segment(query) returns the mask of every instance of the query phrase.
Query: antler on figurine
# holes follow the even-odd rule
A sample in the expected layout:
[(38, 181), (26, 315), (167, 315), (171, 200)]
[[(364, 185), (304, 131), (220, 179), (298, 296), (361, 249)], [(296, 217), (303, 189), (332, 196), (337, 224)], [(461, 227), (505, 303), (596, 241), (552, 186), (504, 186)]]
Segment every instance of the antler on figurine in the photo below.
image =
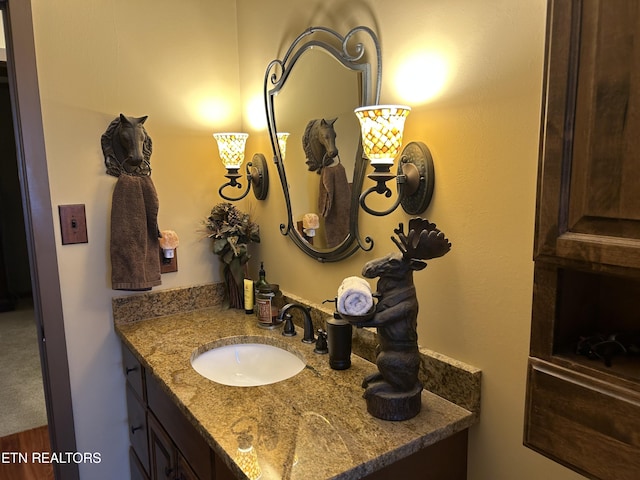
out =
[(437, 228), (436, 224), (422, 218), (414, 218), (409, 221), (409, 231), (408, 235), (404, 235), (404, 226), (401, 222), (398, 227), (394, 232), (398, 238), (392, 237), (390, 238), (398, 247), (402, 253), (404, 259), (415, 259), (426, 260), (440, 257), (448, 253), (451, 248), (451, 244), (442, 231)]

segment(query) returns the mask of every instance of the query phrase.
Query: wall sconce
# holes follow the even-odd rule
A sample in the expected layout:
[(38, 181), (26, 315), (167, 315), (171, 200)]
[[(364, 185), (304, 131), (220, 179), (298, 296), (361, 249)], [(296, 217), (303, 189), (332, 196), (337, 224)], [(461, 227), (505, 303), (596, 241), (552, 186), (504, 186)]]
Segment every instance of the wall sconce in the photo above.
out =
[[(378, 105), (358, 108), (354, 111), (360, 122), (364, 154), (369, 160), (375, 171), (367, 176), (377, 183), (359, 196), (359, 204), (367, 213), (377, 216), (385, 216), (392, 212), (401, 204), (407, 214), (415, 215), (422, 213), (428, 206), (432, 196), (434, 184), (434, 172), (432, 156), (426, 145), (421, 142), (411, 142), (405, 147), (400, 156), (397, 172), (395, 175), (390, 171), (401, 148), (405, 120), (410, 111), (410, 107), (399, 105)], [(385, 182), (396, 178), (398, 196), (394, 204), (387, 210), (378, 212), (366, 205), (366, 197), (373, 192), (391, 197), (392, 192)]]
[(221, 186), (218, 191), (219, 195), (226, 200), (231, 201), (237, 201), (247, 196), (248, 193), (252, 186), (256, 199), (261, 200), (265, 200), (268, 190), (268, 173), (265, 156), (259, 153), (253, 156), (252, 161), (247, 163), (246, 168), (247, 187), (243, 193), (237, 197), (229, 197), (222, 192), (228, 186), (233, 187), (242, 188), (242, 184), (237, 180), (243, 176), (238, 172), (244, 160), (244, 153), (246, 141), (248, 134), (244, 133), (218, 133), (213, 135), (217, 142), (220, 156), (224, 165), (228, 172), (225, 176), (229, 181)]

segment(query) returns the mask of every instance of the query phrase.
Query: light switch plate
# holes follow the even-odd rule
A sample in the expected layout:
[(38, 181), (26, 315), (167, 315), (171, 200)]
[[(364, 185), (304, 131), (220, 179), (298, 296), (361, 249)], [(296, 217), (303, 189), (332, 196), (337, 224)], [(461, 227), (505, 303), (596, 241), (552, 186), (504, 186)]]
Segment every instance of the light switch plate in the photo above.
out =
[(62, 243), (63, 245), (81, 243), (88, 243), (88, 239), (86, 221), (85, 208), (85, 204), (74, 204), (70, 205), (58, 205), (60, 219)]

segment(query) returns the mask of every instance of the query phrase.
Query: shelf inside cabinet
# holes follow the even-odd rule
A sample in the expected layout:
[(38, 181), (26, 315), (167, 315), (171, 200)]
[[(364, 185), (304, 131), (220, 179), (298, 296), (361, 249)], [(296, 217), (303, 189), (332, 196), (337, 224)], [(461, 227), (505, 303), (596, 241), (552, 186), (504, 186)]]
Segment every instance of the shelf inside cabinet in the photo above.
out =
[(564, 360), (567, 366), (573, 365), (603, 372), (607, 375), (617, 376), (624, 380), (632, 382), (640, 382), (640, 283), (637, 279), (592, 272), (558, 268), (553, 345), (551, 354)]
[(552, 357), (552, 362), (574, 371), (576, 371), (606, 381), (614, 381), (621, 386), (635, 391), (640, 392), (640, 356), (623, 355), (613, 358), (610, 367), (607, 367), (603, 361), (598, 359), (590, 359), (583, 355), (578, 355), (570, 346), (557, 351)]

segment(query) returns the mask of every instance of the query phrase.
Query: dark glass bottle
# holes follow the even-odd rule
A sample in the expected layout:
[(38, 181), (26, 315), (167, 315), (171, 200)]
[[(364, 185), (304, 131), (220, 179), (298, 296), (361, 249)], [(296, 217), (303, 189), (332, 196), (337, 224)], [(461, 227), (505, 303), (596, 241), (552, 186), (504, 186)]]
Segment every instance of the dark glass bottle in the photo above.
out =
[[(259, 279), (255, 282), (254, 283), (254, 298), (257, 299), (260, 288), (268, 285), (268, 283), (266, 279), (266, 274), (264, 269), (263, 262), (261, 262), (260, 266), (259, 275)], [(257, 312), (256, 310), (256, 314), (257, 316)]]
[(260, 267), (259, 273), (259, 277), (258, 281), (255, 282), (255, 287), (256, 291), (261, 287), (259, 286), (267, 285), (268, 283), (266, 279), (266, 271), (265, 273), (263, 262), (261, 262)]

